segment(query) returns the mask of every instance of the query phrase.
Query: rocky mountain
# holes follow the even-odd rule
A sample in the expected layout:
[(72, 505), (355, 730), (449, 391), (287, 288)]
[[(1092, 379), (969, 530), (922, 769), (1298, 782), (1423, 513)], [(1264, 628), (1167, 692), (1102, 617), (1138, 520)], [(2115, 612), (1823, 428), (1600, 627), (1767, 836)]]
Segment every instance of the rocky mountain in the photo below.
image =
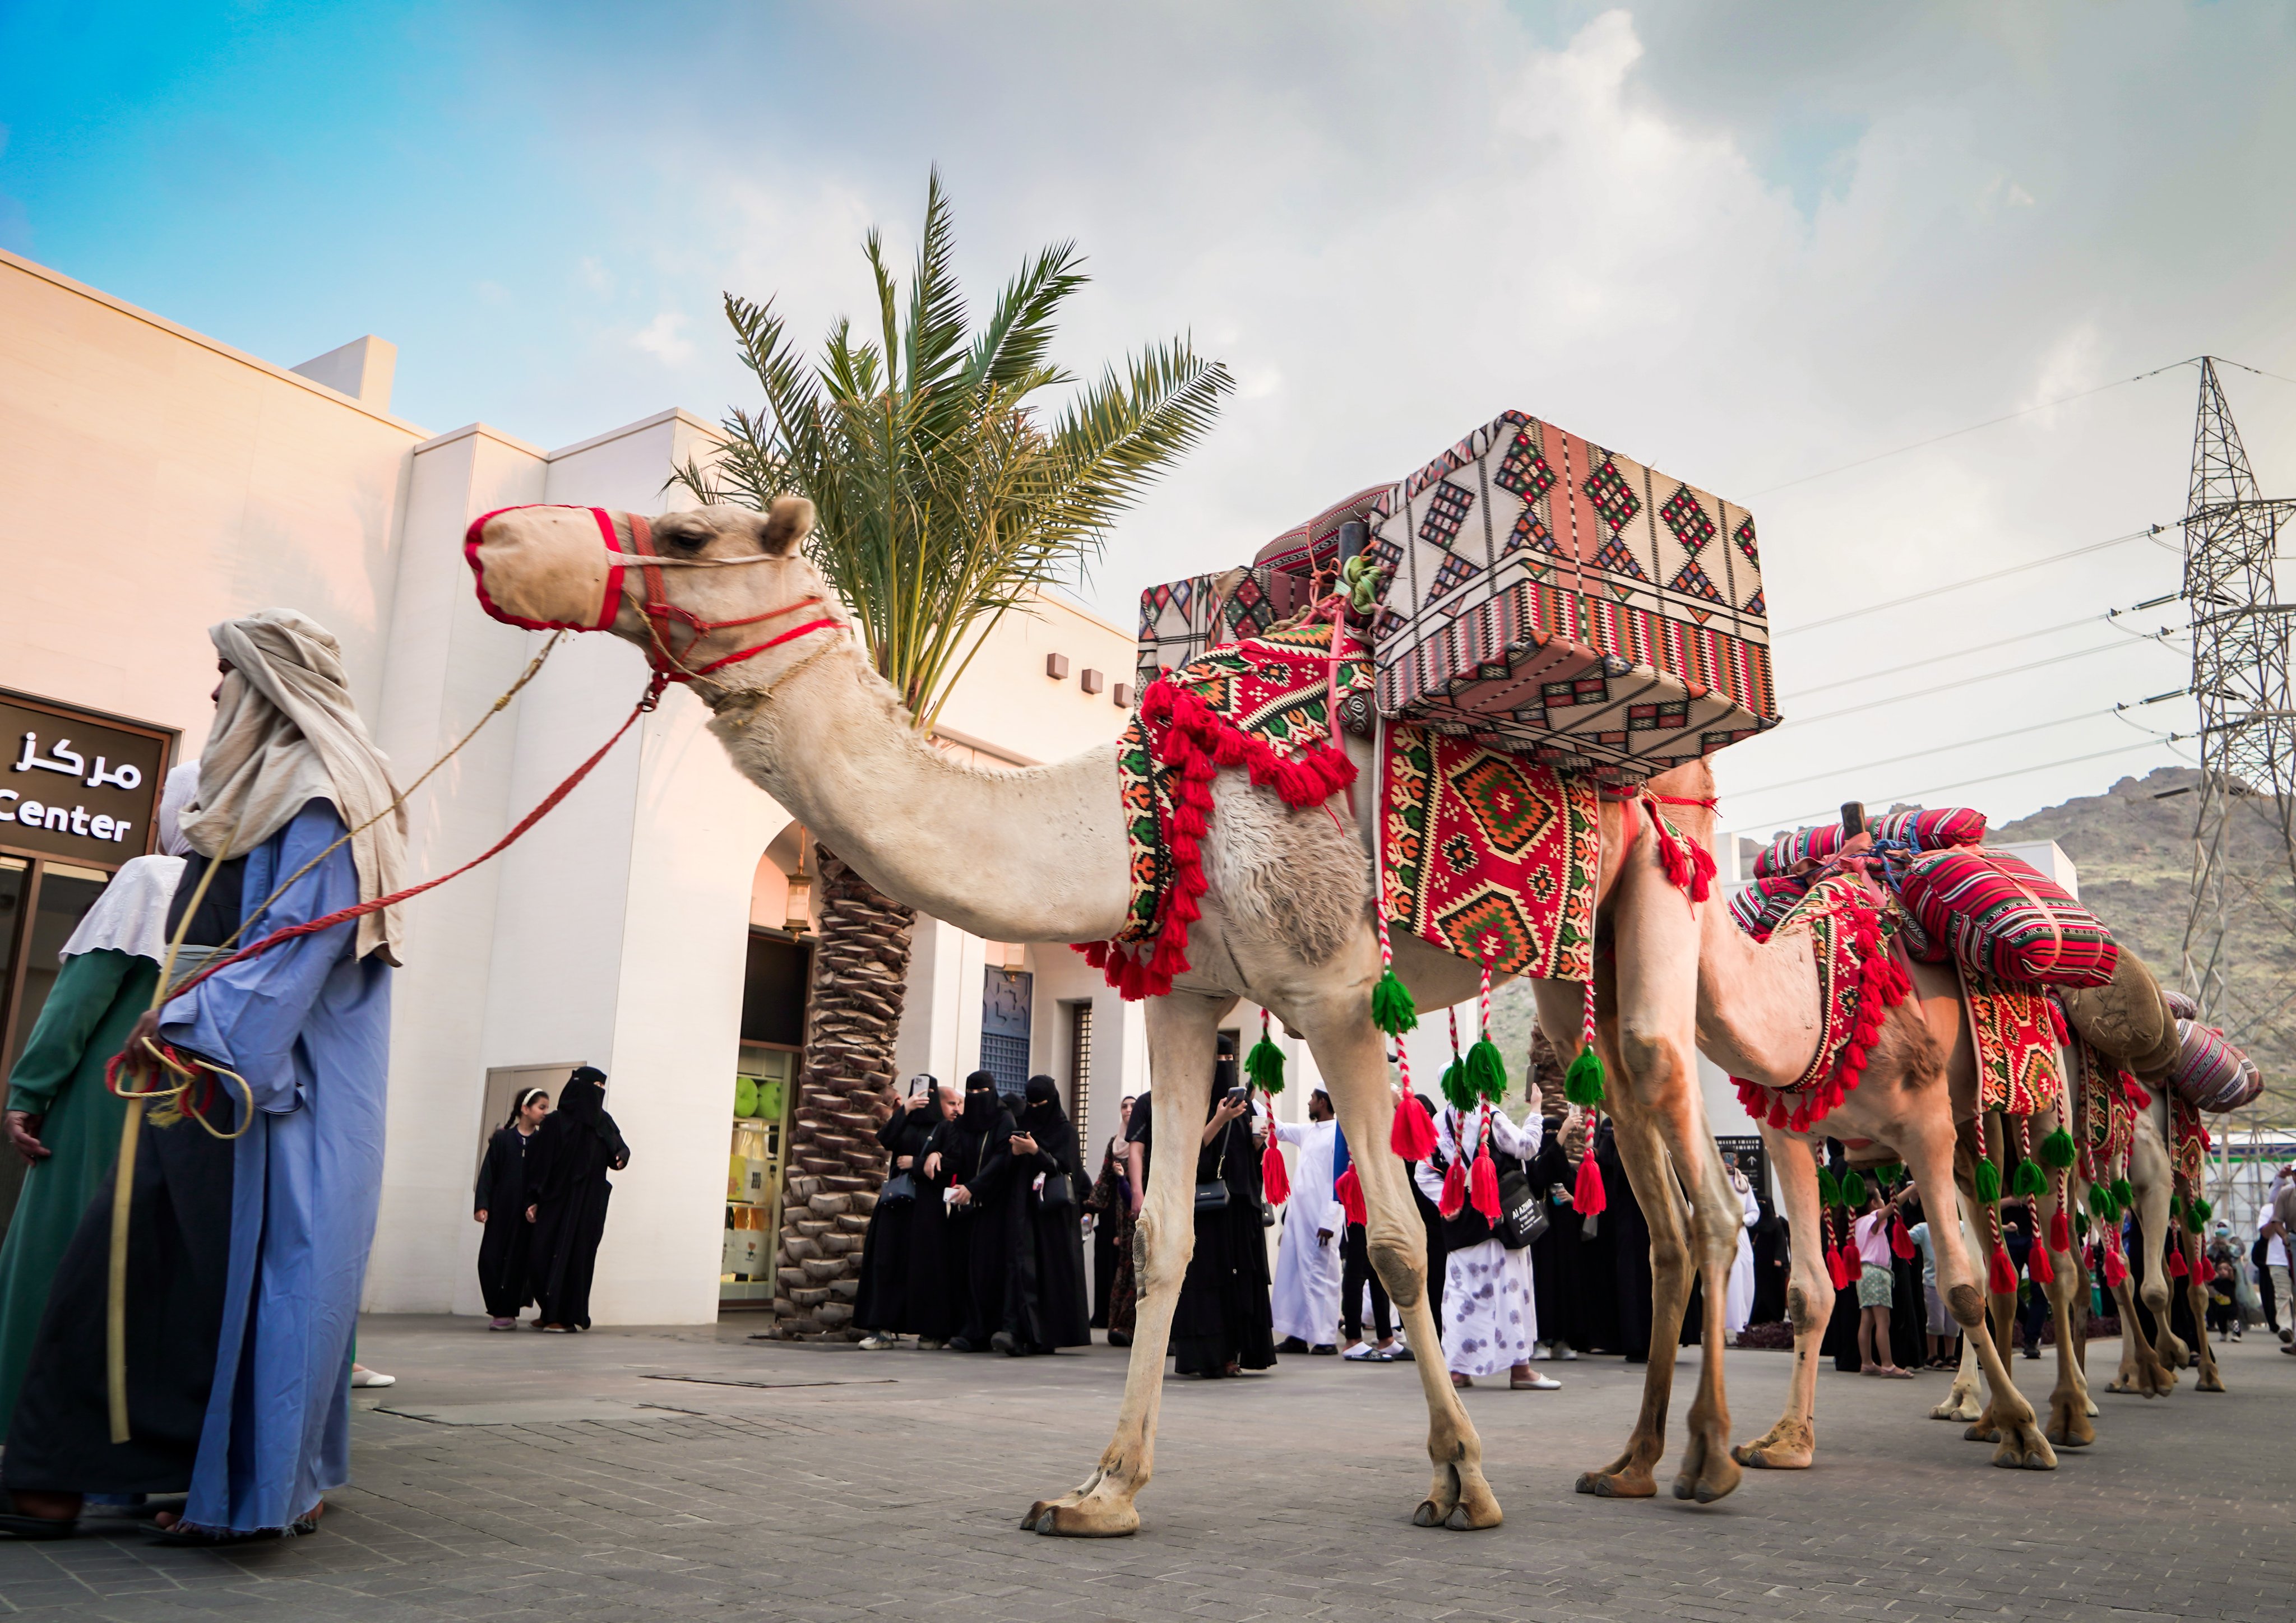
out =
[[(2078, 868), (2081, 899), (2171, 988), (2179, 984), (2191, 883), (2199, 772), (2174, 766), (2121, 780), (2103, 794), (2076, 798), (1990, 831), (1993, 844), (2054, 839)], [(2257, 898), (2234, 916), (2227, 972), (2230, 997), (2226, 1029), (2264, 1069), (2267, 1087), (2259, 1105), (2259, 1125), (2296, 1125), (2296, 891), (2275, 823), (2263, 815), (2234, 820), (2230, 849), (2234, 868), (2253, 888)], [(1535, 1021), (1529, 988), (1513, 983), (1493, 993), (1493, 1035), (1513, 1063), (1520, 1089)]]

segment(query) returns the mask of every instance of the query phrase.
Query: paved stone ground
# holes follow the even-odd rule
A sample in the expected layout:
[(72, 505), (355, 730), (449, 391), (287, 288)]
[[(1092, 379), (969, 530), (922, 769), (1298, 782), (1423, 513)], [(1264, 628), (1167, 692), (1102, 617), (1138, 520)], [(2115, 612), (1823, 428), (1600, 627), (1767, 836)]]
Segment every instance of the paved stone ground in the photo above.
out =
[[(1138, 1537), (1109, 1542), (1048, 1540), (1016, 1530), (1021, 1510), (1083, 1477), (1107, 1437), (1125, 1365), (1111, 1348), (1033, 1361), (751, 1344), (742, 1319), (714, 1330), (489, 1335), (468, 1319), (371, 1319), (361, 1356), (401, 1378), (394, 1389), (360, 1394), (354, 1471), (316, 1537), (222, 1553), (155, 1548), (130, 1527), (62, 1544), (0, 1545), (0, 1605), (40, 1619), (239, 1620), (787, 1619), (2215, 1619), (2283, 1623), (2296, 1614), (2289, 1421), (2296, 1415), (2296, 1364), (2257, 1336), (2226, 1351), (2227, 1395), (2101, 1399), (2100, 1442), (2052, 1474), (1997, 1471), (1956, 1427), (1924, 1419), (1946, 1377), (1904, 1383), (1822, 1375), (1819, 1465), (1805, 1473), (1757, 1473), (1720, 1505), (1598, 1502), (1570, 1492), (1574, 1473), (1612, 1455), (1633, 1414), (1639, 1374), (1610, 1359), (1559, 1365), (1560, 1393), (1472, 1392), (1505, 1526), (1468, 1536), (1406, 1524), (1425, 1482), (1423, 1411), (1411, 1370), (1289, 1358), (1268, 1378), (1168, 1386), (1158, 1465)], [(1782, 1399), (1786, 1357), (1747, 1350), (1729, 1360), (1738, 1437), (1759, 1434)], [(2037, 1398), (2051, 1364), (2018, 1362), (2018, 1375)], [(1683, 1361), (1675, 1410), (1685, 1410), (1693, 1364)]]

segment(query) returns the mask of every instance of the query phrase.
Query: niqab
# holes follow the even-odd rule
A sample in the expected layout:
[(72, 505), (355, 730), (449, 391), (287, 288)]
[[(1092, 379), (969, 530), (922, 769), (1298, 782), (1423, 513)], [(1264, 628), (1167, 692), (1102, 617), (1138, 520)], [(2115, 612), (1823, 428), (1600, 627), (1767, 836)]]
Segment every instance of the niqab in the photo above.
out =
[(967, 1076), (961, 1123), (968, 1131), (977, 1134), (988, 1131), (1004, 1108), (996, 1091), (992, 1073), (978, 1070)]
[[(313, 799), (332, 803), (348, 830), (362, 902), (404, 889), (406, 819), (382, 753), (374, 746), (353, 702), (338, 643), (327, 629), (292, 609), (268, 609), (209, 627), (211, 641), (231, 668), (223, 677), (212, 730), (201, 758), (197, 803), (178, 814), (176, 827), (193, 850), (218, 862), (246, 854), (276, 834)], [(361, 916), (357, 941), (358, 956), (381, 949), (391, 964), (403, 936), (396, 906)]]

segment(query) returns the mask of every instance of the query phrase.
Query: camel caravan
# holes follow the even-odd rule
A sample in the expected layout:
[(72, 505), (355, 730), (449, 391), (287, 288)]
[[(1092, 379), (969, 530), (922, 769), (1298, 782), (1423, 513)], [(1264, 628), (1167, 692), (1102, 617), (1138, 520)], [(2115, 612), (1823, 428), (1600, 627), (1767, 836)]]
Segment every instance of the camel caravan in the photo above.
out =
[[(1062, 763), (1013, 770), (963, 764), (931, 744), (858, 647), (843, 609), (803, 552), (813, 508), (801, 497), (648, 517), (546, 504), (503, 510), (472, 524), (466, 550), (488, 611), (519, 627), (608, 630), (645, 650), (658, 680), (690, 682), (734, 764), (886, 895), (987, 939), (1073, 944), (1146, 1012), (1156, 1139), (1192, 1141), (1206, 1119), (1220, 1021), (1246, 998), (1307, 1043), (1357, 1156), (1373, 1261), (1416, 1348), (1439, 1345), (1404, 1162), (1428, 1153), (1432, 1124), (1390, 1056), (1420, 1012), (1463, 1003), (1505, 978), (1527, 978), (1578, 1108), (1606, 1113), (1652, 1236), (1652, 1336), (1640, 1412), (1620, 1453), (1577, 1478), (1584, 1494), (1653, 1496), (1685, 1303), (1702, 1280), (1702, 1356), (1673, 1494), (1705, 1504), (1733, 1492), (1744, 1469), (1812, 1463), (1817, 1343), (1849, 1265), (1849, 1211), (1865, 1182), (1916, 1181), (1935, 1236), (1939, 1288), (1964, 1334), (1965, 1365), (1946, 1406), (2003, 1465), (2044, 1469), (2094, 1437), (2078, 1302), (2096, 1274), (2120, 1301), (2125, 1350), (2114, 1389), (2164, 1392), (2186, 1357), (2168, 1330), (2168, 1280), (2200, 1293), (2202, 1106), (2244, 1103), (2256, 1078), (2087, 913), (2040, 873), (1985, 847), (1981, 816), (1947, 809), (1797, 832), (1765, 851), (1755, 883), (1726, 900), (1715, 885), (1713, 751), (1776, 725), (1759, 548), (1747, 511), (1538, 419), (1507, 412), (1403, 480), (1368, 488), (1274, 541), (1250, 565), (1152, 588), (1143, 596), (1141, 700), (1123, 734)], [(1786, 1413), (1759, 1439), (1734, 1448), (1723, 1375), (1724, 1304), (1742, 1212), (1704, 1116), (1694, 1053), (1735, 1078), (1776, 1167), (1792, 1232), (1793, 1374)], [(1193, 1241), (1193, 1160), (1157, 1156), (1136, 1233), (1137, 1326), (1114, 1438), (1078, 1487), (1027, 1509), (1025, 1528), (1067, 1537), (1129, 1534), (1151, 1473), (1168, 1333)], [(2031, 1196), (2046, 1230), (2030, 1266), (2055, 1307), (2057, 1380), (2045, 1423), (2018, 1390), (1985, 1320), (2015, 1301), (1996, 1207), (2005, 1192)], [(1412, 1520), (1460, 1530), (1500, 1524), (1478, 1436), (1438, 1356), (1419, 1357), (1433, 1478)], [(2161, 1338), (2140, 1333), (2117, 1214), (2134, 1209), (2151, 1254), (2142, 1286)], [(1497, 1216), (1487, 1148), (1444, 1194)], [(1495, 1104), (1505, 1067), (1470, 1062), (1457, 1086)], [(1849, 1147), (1847, 1177), (1820, 1167), (1825, 1138)], [(2221, 1389), (2203, 1340), (2200, 1386)]]

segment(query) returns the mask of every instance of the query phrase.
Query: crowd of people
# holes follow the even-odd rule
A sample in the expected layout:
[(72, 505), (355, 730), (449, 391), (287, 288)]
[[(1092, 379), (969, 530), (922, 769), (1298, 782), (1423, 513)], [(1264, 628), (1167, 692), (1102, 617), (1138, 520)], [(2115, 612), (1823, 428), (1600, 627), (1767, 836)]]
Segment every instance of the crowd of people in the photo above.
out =
[(578, 1332), (590, 1327), (589, 1292), (612, 1187), (606, 1174), (627, 1167), (631, 1154), (611, 1115), (603, 1109), (604, 1072), (586, 1064), (573, 1070), (553, 1111), (549, 1094), (537, 1086), (522, 1089), (513, 1100), (508, 1120), (491, 1135), (474, 1189), (474, 1220), (485, 1227), (477, 1266), (490, 1331), (514, 1330), (526, 1306), (538, 1307), (535, 1328), (545, 1332)]

